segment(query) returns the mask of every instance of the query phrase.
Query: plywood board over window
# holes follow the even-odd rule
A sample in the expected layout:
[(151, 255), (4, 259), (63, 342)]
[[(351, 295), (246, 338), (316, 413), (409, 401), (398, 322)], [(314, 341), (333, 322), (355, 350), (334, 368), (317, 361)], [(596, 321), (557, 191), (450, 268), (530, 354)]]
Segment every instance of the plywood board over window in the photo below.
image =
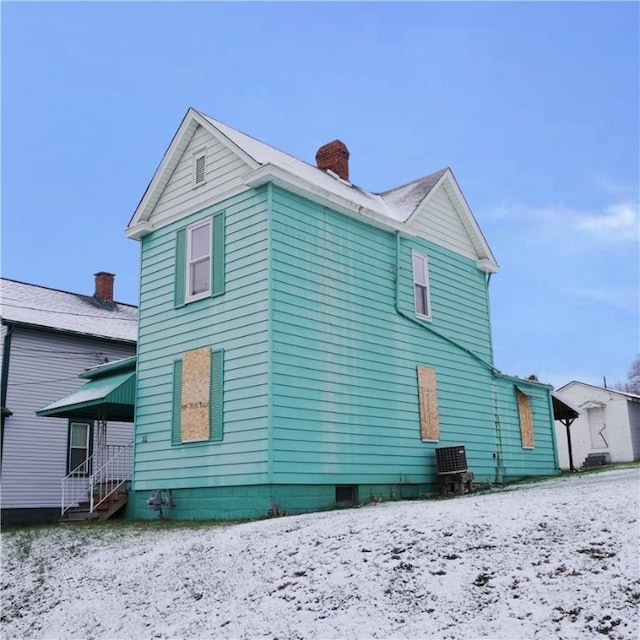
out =
[(516, 387), (516, 393), (520, 425), (522, 445), (523, 448), (534, 448), (534, 440), (533, 423), (530, 397), (519, 389)]
[(190, 442), (210, 439), (210, 423), (211, 353), (209, 347), (184, 353), (182, 359), (182, 382), (181, 405), (181, 442)]
[(417, 370), (418, 378), (419, 402), (421, 435), (421, 439), (425, 441), (437, 441), (440, 439), (438, 410), (436, 386), (436, 373), (435, 369), (422, 366), (418, 366)]

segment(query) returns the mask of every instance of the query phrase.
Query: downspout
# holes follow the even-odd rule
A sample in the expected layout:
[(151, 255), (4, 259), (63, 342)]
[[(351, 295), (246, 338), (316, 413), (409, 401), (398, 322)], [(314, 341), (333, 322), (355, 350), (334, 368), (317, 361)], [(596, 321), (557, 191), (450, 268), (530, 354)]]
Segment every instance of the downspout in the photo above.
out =
[(14, 329), (14, 325), (9, 325), (3, 341), (3, 349), (1, 369), (0, 390), (0, 469), (2, 466), (2, 460), (4, 448), (4, 441), (5, 421), (6, 417), (5, 413), (8, 388), (8, 380), (10, 356), (11, 342), (12, 334)]
[(555, 469), (556, 473), (560, 472), (559, 460), (557, 444), (556, 437), (556, 433), (554, 417), (553, 404), (552, 398), (551, 391), (548, 391), (548, 402), (549, 412), (551, 427), (551, 436), (553, 452), (555, 463)]
[(499, 370), (469, 349), (451, 338), (441, 333), (428, 324), (406, 313), (401, 309), (399, 301), (400, 277), (400, 231), (396, 231), (396, 257), (395, 280), (395, 308), (397, 313), (404, 318), (425, 329), (469, 355), (490, 371), (495, 376), (500, 375)]
[[(272, 223), (273, 215), (273, 185), (271, 181), (267, 183), (266, 193), (267, 197), (267, 213), (268, 255), (267, 268), (268, 290), (268, 363), (267, 386), (268, 401), (267, 412), (267, 471), (269, 488), (270, 494), (273, 490), (273, 413), (273, 320), (273, 281), (272, 277), (273, 239)], [(273, 501), (273, 496), (271, 493), (271, 498)]]

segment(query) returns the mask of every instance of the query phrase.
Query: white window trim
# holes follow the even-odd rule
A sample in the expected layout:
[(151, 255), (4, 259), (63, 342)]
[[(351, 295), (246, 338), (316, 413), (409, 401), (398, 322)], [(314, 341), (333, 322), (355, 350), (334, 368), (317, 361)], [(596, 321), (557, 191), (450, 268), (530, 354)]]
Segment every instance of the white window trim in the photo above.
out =
[[(202, 220), (187, 227), (186, 250), (186, 254), (185, 258), (186, 262), (185, 276), (186, 280), (185, 285), (185, 302), (191, 302), (210, 297), (212, 282), (211, 273), (212, 249), (212, 228), (213, 222), (211, 218)], [(208, 255), (209, 261), (209, 280), (207, 290), (194, 295), (190, 294), (191, 288), (190, 284), (191, 276), (191, 268), (192, 262), (191, 257), (192, 231), (206, 225), (209, 225), (208, 243), (209, 241), (209, 251)], [(199, 260), (205, 259), (201, 257)]]
[[(192, 153), (192, 188), (195, 189), (200, 187), (207, 183), (207, 148), (202, 148)], [(197, 160), (202, 157), (204, 158), (204, 179), (200, 182), (196, 182), (196, 174)]]
[[(414, 311), (417, 317), (421, 319), (431, 321), (432, 317), (432, 310), (430, 298), (430, 291), (429, 274), (428, 259), (427, 255), (414, 250), (412, 253), (411, 267), (412, 265), (412, 292), (414, 304)], [(414, 270), (414, 256), (418, 256), (423, 260), (424, 266), (425, 285), (428, 314), (426, 315), (417, 312), (417, 302), (415, 294), (415, 290), (416, 284), (423, 286), (422, 284), (416, 282)]]

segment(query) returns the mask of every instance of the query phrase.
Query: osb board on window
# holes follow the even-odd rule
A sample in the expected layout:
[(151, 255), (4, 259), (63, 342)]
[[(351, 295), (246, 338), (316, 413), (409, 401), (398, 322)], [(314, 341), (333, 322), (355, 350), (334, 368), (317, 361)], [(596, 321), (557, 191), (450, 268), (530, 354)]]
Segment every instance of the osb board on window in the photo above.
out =
[(209, 347), (184, 353), (182, 359), (181, 430), (181, 442), (206, 440), (210, 438), (210, 390), (211, 368), (211, 352)]
[(419, 402), (421, 434), (421, 440), (434, 441), (439, 440), (439, 420), (436, 389), (436, 373), (435, 369), (420, 366), (417, 368), (418, 374)]
[(533, 424), (530, 399), (527, 395), (517, 390), (516, 391), (518, 409), (520, 420), (520, 424), (522, 444), (522, 448), (534, 448), (534, 441)]

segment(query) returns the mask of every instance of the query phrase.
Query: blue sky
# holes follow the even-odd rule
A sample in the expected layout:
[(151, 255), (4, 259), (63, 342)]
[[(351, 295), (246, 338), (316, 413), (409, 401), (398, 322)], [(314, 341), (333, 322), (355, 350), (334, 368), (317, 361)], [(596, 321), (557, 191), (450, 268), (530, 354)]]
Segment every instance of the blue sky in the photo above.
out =
[(525, 376), (533, 373), (557, 386), (574, 378), (594, 383), (623, 381), (639, 346), (639, 5), (635, 3), (110, 3), (2, 3), (2, 275), (10, 278), (78, 292), (93, 293), (93, 273), (101, 269), (116, 272), (116, 299), (137, 303), (140, 247), (122, 233), (189, 105), (311, 163), (319, 145), (338, 137), (349, 146), (351, 180), (370, 191), (382, 191), (450, 165), (502, 268), (491, 282), (492, 320), (496, 365), (507, 373)]

